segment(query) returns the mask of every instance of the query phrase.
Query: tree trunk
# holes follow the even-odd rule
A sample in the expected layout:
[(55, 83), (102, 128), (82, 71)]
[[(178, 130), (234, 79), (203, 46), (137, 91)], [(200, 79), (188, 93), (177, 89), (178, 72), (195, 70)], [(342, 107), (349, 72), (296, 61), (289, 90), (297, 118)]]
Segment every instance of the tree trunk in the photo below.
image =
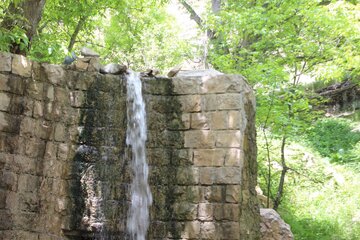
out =
[[(36, 35), (38, 26), (41, 19), (46, 0), (22, 0), (17, 6), (13, 1), (9, 6), (7, 10), (7, 16), (5, 16), (4, 20), (1, 25), (4, 28), (10, 31), (17, 25), (21, 28), (25, 30), (27, 38), (29, 39), (28, 49), (30, 49), (31, 42), (34, 36)], [(10, 51), (14, 53), (19, 54), (26, 55), (26, 49), (20, 49), (20, 44), (13, 43)], [(18, 15), (22, 16), (25, 21), (21, 21), (18, 17), (15, 17), (15, 22), (13, 16)]]
[(275, 197), (274, 205), (273, 209), (276, 211), (281, 202), (284, 186), (285, 178), (288, 168), (285, 161), (285, 150), (286, 140), (286, 136), (283, 136), (282, 140), (281, 151), (281, 158), (282, 170), (279, 184), (276, 199)]
[(68, 51), (71, 52), (75, 43), (77, 37), (80, 31), (85, 23), (85, 22), (87, 18), (86, 16), (82, 16), (79, 20), (77, 25), (72, 35), (71, 36), (70, 43), (69, 41)]

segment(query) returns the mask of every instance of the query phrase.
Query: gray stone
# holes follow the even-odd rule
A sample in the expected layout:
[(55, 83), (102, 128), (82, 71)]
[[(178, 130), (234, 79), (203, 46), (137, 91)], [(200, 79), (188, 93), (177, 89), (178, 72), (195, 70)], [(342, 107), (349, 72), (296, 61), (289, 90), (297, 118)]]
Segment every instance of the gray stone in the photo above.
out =
[(98, 53), (91, 49), (86, 47), (83, 47), (80, 51), (82, 56), (87, 57), (99, 57), (100, 55)]
[(264, 240), (293, 240), (294, 238), (289, 225), (284, 222), (276, 211), (272, 209), (268, 209), (262, 208), (260, 210), (261, 220), (260, 227), (261, 235), (261, 239)]
[(121, 74), (126, 72), (127, 68), (125, 65), (122, 65), (114, 63), (110, 63), (100, 68), (100, 73), (107, 74), (115, 74), (113, 75)]

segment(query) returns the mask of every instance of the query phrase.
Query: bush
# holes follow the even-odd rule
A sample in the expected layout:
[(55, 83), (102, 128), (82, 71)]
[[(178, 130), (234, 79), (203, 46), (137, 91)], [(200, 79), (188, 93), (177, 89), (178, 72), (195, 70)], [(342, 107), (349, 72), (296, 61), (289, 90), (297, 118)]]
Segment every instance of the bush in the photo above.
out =
[(356, 153), (356, 149), (360, 149), (358, 143), (360, 140), (360, 132), (352, 131), (351, 122), (350, 120), (342, 119), (321, 119), (315, 123), (314, 127), (309, 130), (307, 135), (307, 139), (310, 145), (313, 149), (317, 151), (324, 157), (329, 157), (332, 161), (339, 162), (344, 162), (355, 161), (360, 160)]

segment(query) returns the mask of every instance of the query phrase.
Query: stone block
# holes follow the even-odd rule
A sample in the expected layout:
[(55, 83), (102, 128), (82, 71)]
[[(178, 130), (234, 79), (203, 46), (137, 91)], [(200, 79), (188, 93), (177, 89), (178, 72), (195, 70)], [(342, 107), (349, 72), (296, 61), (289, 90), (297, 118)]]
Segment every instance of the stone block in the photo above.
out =
[(172, 78), (173, 90), (174, 94), (177, 95), (197, 94), (201, 92), (200, 91), (201, 79), (200, 79), (196, 77), (189, 77), (185, 78), (179, 77), (174, 77), (176, 78)]
[(11, 98), (11, 95), (7, 93), (3, 92), (0, 92), (0, 111), (7, 111), (9, 107)]
[(201, 225), (201, 239), (208, 240), (212, 240), (217, 239), (217, 234), (216, 227), (214, 222), (203, 222)]
[(18, 117), (4, 112), (0, 112), (0, 131), (4, 132), (13, 133), (18, 133), (19, 131), (19, 119)]
[(185, 130), (190, 128), (190, 115), (189, 113), (185, 113), (181, 115), (181, 119), (183, 126), (182, 130), (183, 129), (185, 129)]
[(68, 104), (69, 102), (69, 97), (68, 90), (67, 92), (64, 88), (56, 87), (55, 90), (55, 100), (60, 103), (63, 104)]
[(42, 64), (45, 74), (47, 81), (55, 85), (64, 85), (67, 79), (65, 76), (65, 73), (64, 68), (58, 65), (48, 64)]
[(230, 167), (200, 167), (199, 170), (200, 179), (200, 184), (204, 185), (221, 184), (240, 184), (241, 178), (241, 172), (240, 168)]
[(15, 55), (14, 53), (12, 61), (12, 73), (25, 77), (31, 77), (32, 71), (32, 62), (28, 59), (25, 57), (21, 55)]
[(64, 142), (66, 139), (67, 131), (66, 133), (66, 128), (63, 124), (59, 123), (55, 126), (55, 130), (54, 137), (55, 141)]
[(33, 118), (29, 117), (24, 117), (21, 122), (20, 129), (20, 136), (26, 136), (31, 137), (35, 135), (36, 128), (37, 122), (37, 120)]
[(37, 121), (36, 127), (35, 136), (43, 140), (47, 140), (51, 139), (51, 135), (53, 131), (52, 123), (44, 120), (43, 121), (39, 120), (40, 121)]
[(198, 210), (198, 219), (202, 221), (211, 221), (215, 218), (213, 218), (214, 214), (214, 205), (209, 203), (199, 203)]
[(174, 192), (173, 192), (176, 197), (176, 201), (183, 202), (195, 203), (199, 203), (201, 201), (202, 197), (202, 187), (200, 186), (177, 186), (174, 188)]
[(39, 101), (34, 101), (33, 116), (33, 117), (37, 119), (38, 118), (40, 118), (44, 116), (44, 109), (43, 102)]
[(215, 172), (217, 173), (214, 175), (216, 176), (215, 181), (216, 184), (240, 184), (242, 175), (241, 173), (241, 169), (238, 167), (224, 167)]
[(12, 55), (12, 54), (5, 52), (0, 52), (0, 72), (9, 72), (11, 71)]
[(32, 192), (36, 193), (38, 191), (40, 184), (40, 177), (34, 175), (26, 174), (21, 174), (20, 176), (19, 174), (18, 187), (18, 192), (22, 192), (23, 193), (28, 192)]
[(223, 110), (236, 110), (240, 109), (243, 105), (242, 98), (241, 94), (235, 93), (228, 93), (226, 94), (215, 94), (203, 95), (204, 109), (202, 109), (206, 111)]
[(194, 167), (178, 167), (177, 170), (176, 176), (177, 180), (177, 184), (182, 185), (193, 185), (198, 184), (199, 180), (199, 175), (198, 168)]
[(226, 149), (225, 166), (236, 166), (240, 167), (242, 163), (243, 159), (243, 153), (240, 149), (234, 148), (229, 148), (231, 149)]
[(228, 125), (229, 129), (241, 129), (241, 127), (244, 123), (246, 121), (246, 117), (245, 115), (241, 115), (242, 112), (238, 111), (229, 111), (228, 114)]
[(238, 222), (222, 222), (216, 224), (216, 230), (218, 234), (216, 239), (223, 240), (240, 240), (241, 233), (240, 228), (240, 223)]
[(17, 191), (18, 177), (18, 175), (14, 173), (9, 171), (3, 170), (0, 174), (0, 188), (7, 190), (13, 191)]
[(243, 137), (240, 131), (238, 130), (224, 130), (222, 131), (217, 131), (216, 134), (216, 147), (232, 148), (241, 147), (242, 145), (242, 137)]
[(240, 185), (227, 185), (226, 188), (226, 202), (231, 203), (238, 203), (240, 200), (240, 195), (241, 189)]
[(70, 98), (71, 106), (74, 107), (82, 107), (85, 102), (85, 95), (83, 91), (73, 91), (71, 92), (70, 93)]
[(0, 74), (0, 90), (5, 91), (10, 91), (10, 87), (8, 85), (9, 77), (8, 75)]
[(183, 96), (179, 96), (178, 99), (181, 105), (181, 111), (185, 113), (190, 112), (197, 112), (201, 111), (201, 96), (199, 95), (185, 95)]
[(100, 63), (100, 59), (98, 57), (94, 57), (90, 59), (89, 64), (87, 70), (90, 71), (95, 72), (99, 72), (101, 67)]
[(182, 220), (180, 221), (189, 220), (195, 220), (197, 216), (198, 206), (199, 205), (187, 202), (178, 202), (174, 204), (174, 219), (172, 220)]
[(47, 85), (46, 88), (46, 100), (49, 101), (53, 101), (55, 100), (54, 87), (51, 85)]
[(242, 76), (238, 75), (219, 75), (215, 76), (204, 76), (202, 79), (201, 93), (239, 93), (243, 90), (245, 83), (244, 79)]
[(212, 186), (202, 187), (203, 193), (203, 197), (204, 197), (203, 201), (211, 203), (216, 202), (223, 202), (224, 197), (223, 197), (225, 190), (225, 186), (215, 185)]
[(191, 129), (210, 129), (209, 118), (208, 114), (204, 113), (191, 113)]
[(57, 159), (61, 161), (66, 161), (68, 158), (70, 150), (69, 145), (65, 143), (61, 143), (58, 145), (57, 154)]
[(45, 152), (45, 145), (46, 147), (45, 141), (35, 138), (27, 138), (25, 144), (25, 152), (26, 156), (31, 157), (35, 157), (33, 158), (39, 157), (43, 157)]
[(30, 81), (26, 89), (27, 92), (30, 97), (35, 99), (38, 100), (42, 100), (43, 98), (44, 85), (43, 83), (38, 81), (30, 80)]
[(184, 230), (181, 235), (182, 239), (200, 239), (200, 222), (198, 221), (188, 221), (190, 222), (185, 222), (184, 226)]
[(238, 204), (233, 204), (226, 203), (222, 204), (214, 204), (214, 216), (215, 220), (220, 221), (226, 220), (229, 221), (238, 221), (240, 216), (240, 208)]
[(10, 169), (14, 172), (19, 174), (22, 173), (32, 174), (36, 174), (37, 161), (36, 159), (16, 154), (18, 155), (14, 155), (13, 160), (10, 164), (9, 162)]
[(6, 206), (6, 196), (8, 195), (8, 191), (0, 189), (0, 209), (4, 209)]
[(220, 130), (227, 129), (228, 127), (227, 115), (227, 111), (218, 111), (216, 112), (209, 112), (208, 114), (210, 121), (210, 129), (213, 130)]
[(28, 192), (20, 194), (19, 195), (18, 200), (18, 204), (19, 204), (18, 208), (20, 211), (29, 212), (38, 212), (40, 209), (40, 200), (36, 190), (35, 192)]
[(205, 130), (192, 130), (188, 131), (185, 131), (185, 135), (184, 142), (185, 140), (184, 146), (187, 148), (211, 148), (215, 147), (215, 135), (213, 131)]
[(7, 80), (7, 85), (9, 89), (8, 91), (12, 93), (14, 93), (20, 95), (24, 95), (24, 94), (26, 87), (26, 80), (25, 80), (19, 76), (15, 75), (10, 75), (8, 81)]
[(89, 64), (87, 58), (86, 60), (79, 58), (75, 63), (76, 70), (81, 71), (86, 71), (88, 68)]
[(222, 149), (199, 149), (193, 151), (193, 158), (194, 166), (222, 166), (224, 165), (225, 157), (225, 151)]

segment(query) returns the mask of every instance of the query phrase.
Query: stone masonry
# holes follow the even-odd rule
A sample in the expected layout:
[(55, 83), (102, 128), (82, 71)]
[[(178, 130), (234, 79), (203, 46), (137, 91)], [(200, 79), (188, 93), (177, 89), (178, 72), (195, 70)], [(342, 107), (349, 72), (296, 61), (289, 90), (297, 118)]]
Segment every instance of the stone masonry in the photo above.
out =
[[(33, 62), (19, 55), (0, 53), (0, 239), (34, 239), (38, 240), (67, 239), (130, 239), (125, 230), (129, 200), (129, 186), (132, 176), (129, 165), (131, 151), (125, 146), (126, 128), (126, 79), (123, 75), (99, 74), (98, 58), (82, 60), (70, 66), (62, 66)], [(151, 210), (148, 239), (260, 239), (260, 218), (255, 189), (256, 183), (255, 104), (253, 91), (240, 75), (219, 75), (214, 76), (167, 78), (143, 78), (143, 92), (146, 104), (148, 132), (147, 155), (150, 168), (150, 183), (154, 200)]]

